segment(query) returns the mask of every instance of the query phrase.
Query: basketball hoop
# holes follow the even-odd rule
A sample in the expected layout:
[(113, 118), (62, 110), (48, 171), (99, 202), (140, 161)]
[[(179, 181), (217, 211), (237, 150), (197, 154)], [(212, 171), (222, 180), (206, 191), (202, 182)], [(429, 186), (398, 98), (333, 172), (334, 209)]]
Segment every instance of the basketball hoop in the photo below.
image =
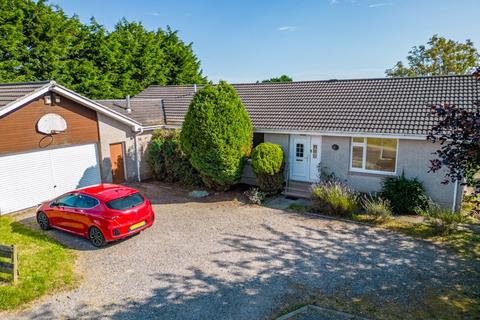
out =
[(67, 127), (67, 125), (65, 119), (61, 116), (57, 114), (51, 113), (49, 113), (44, 115), (38, 120), (37, 125), (37, 130), (42, 133), (49, 135), (61, 133), (65, 131)]

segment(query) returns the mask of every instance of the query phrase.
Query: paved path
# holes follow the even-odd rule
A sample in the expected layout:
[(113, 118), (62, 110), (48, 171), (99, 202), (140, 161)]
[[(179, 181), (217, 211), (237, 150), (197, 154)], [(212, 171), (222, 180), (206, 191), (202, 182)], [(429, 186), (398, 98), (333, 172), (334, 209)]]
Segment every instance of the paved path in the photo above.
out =
[(127, 319), (266, 319), (289, 303), (307, 299), (312, 295), (352, 297), (369, 297), (373, 307), (391, 304), (400, 308), (406, 314), (388, 315), (403, 317), (420, 304), (425, 294), (463, 285), (469, 281), (476, 281), (469, 276), (476, 267), (437, 247), (384, 230), (310, 216), (303, 216), (268, 208), (247, 206), (237, 202), (217, 197), (214, 202), (206, 203), (186, 197), (185, 194), (145, 184), (145, 191), (153, 201), (157, 217), (155, 226), (133, 238), (96, 250), (85, 240), (57, 231), (48, 231), (63, 242), (79, 251), (78, 269), (85, 277), (77, 289), (45, 297), (22, 312), (8, 315), (0, 315), (2, 319), (102, 318)]

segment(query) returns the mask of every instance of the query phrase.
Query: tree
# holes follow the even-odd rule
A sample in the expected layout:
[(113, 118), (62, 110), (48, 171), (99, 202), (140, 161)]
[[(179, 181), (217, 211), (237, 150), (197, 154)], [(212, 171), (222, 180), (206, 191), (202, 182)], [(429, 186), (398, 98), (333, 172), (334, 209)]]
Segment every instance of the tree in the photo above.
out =
[(207, 85), (196, 93), (190, 105), (182, 127), (180, 140), (182, 149), (186, 154), (194, 168), (199, 171), (203, 181), (209, 187), (225, 190), (240, 180), (246, 158), (251, 152), (253, 133), (251, 121), (238, 95), (233, 87), (222, 80), (218, 85)]
[(423, 45), (413, 47), (407, 56), (408, 66), (406, 66), (400, 61), (391, 69), (385, 70), (388, 77), (407, 77), (424, 76), (447, 75), (457, 75), (468, 74), (478, 65), (479, 59), (479, 55), (472, 41), (468, 40), (464, 43), (458, 42), (435, 35), (428, 41), (427, 46)]
[(69, 17), (57, 6), (50, 5), (43, 0), (37, 2), (30, 0), (9, 0), (0, 2), (0, 82), (10, 82), (48, 80), (53, 80), (91, 98), (122, 98), (128, 94), (133, 95), (153, 84), (163, 85), (205, 83), (206, 79), (202, 75), (199, 62), (192, 49), (192, 44), (185, 44), (169, 26), (166, 30), (159, 29), (155, 31), (146, 30), (141, 23), (128, 21), (123, 18), (110, 33), (93, 18), (88, 24), (82, 24), (77, 16)]
[(292, 82), (293, 80), (292, 78), (287, 75), (284, 74), (279, 77), (276, 77), (261, 81), (263, 82), (261, 83), (266, 83), (283, 82)]
[(202, 72), (198, 58), (193, 54), (192, 43), (186, 44), (178, 37), (178, 31), (172, 30), (168, 25), (166, 31), (160, 30), (158, 31), (157, 36), (161, 44), (161, 47), (165, 55), (166, 70), (165, 74), (167, 83), (172, 85), (181, 84), (201, 84), (206, 82), (206, 78), (202, 74)]
[[(442, 147), (436, 151), (437, 159), (431, 160), (430, 171), (435, 172), (439, 170), (443, 167), (447, 167), (447, 171), (443, 183), (456, 182), (461, 181), (465, 178), (471, 178), (466, 182), (476, 189), (475, 193), (480, 195), (480, 180), (476, 179), (472, 179), (472, 173), (477, 172), (480, 165), (480, 102), (477, 101), (472, 109), (464, 109), (445, 103), (432, 106), (432, 113), (436, 115), (439, 120), (438, 124), (433, 127), (427, 138), (434, 143), (439, 141)], [(477, 68), (473, 75), (480, 82), (480, 68)]]

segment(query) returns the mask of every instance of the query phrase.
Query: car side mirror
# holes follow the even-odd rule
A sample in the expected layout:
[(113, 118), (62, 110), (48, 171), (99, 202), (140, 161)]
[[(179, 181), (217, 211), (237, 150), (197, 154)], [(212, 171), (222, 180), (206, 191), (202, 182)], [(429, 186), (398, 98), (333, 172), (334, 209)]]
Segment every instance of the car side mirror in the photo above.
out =
[(59, 203), (55, 201), (51, 203), (50, 206), (51, 207), (56, 207), (60, 204)]

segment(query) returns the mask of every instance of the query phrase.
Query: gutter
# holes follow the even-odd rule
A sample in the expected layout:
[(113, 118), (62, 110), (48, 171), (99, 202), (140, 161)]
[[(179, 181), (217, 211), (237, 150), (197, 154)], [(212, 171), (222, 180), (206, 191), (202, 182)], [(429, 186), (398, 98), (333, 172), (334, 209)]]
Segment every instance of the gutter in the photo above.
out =
[(393, 134), (379, 133), (357, 132), (351, 132), (325, 131), (303, 130), (294, 130), (272, 129), (258, 128), (254, 128), (254, 132), (262, 133), (283, 134), (311, 135), (332, 136), (357, 137), (373, 137), (390, 138), (401, 139), (422, 140), (426, 140), (427, 136), (425, 135), (403, 134)]
[(148, 131), (158, 129), (180, 129), (181, 127), (181, 125), (153, 125), (151, 126), (144, 126), (142, 127), (143, 131)]

